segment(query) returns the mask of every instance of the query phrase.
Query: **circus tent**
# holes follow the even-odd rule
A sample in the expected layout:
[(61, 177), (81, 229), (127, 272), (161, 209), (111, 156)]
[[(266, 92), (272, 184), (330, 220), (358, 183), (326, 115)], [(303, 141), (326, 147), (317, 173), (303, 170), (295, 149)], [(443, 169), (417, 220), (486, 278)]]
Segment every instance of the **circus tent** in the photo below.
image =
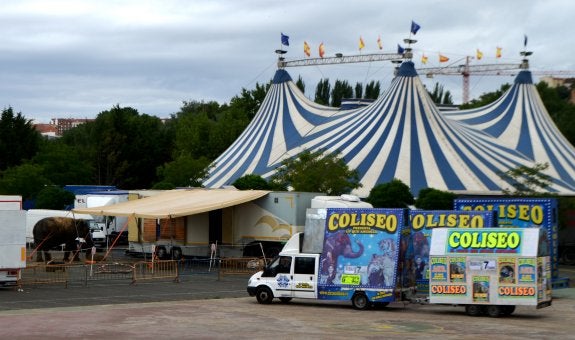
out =
[[(521, 165), (532, 166), (534, 161), (519, 150), (502, 142), (489, 132), (460, 120), (444, 116), (433, 103), (417, 74), (412, 61), (404, 61), (401, 66), (389, 89), (370, 105), (348, 110), (341, 110), (318, 105), (308, 100), (295, 85), (285, 70), (281, 69), (277, 71), (272, 85), (256, 116), (239, 138), (214, 162), (209, 177), (203, 184), (207, 187), (219, 187), (230, 184), (238, 178), (247, 174), (258, 174), (265, 178), (271, 176), (282, 160), (293, 157), (304, 150), (316, 151), (323, 150), (330, 152), (338, 151), (350, 168), (359, 170), (362, 187), (353, 192), (364, 198), (376, 184), (388, 182), (396, 178), (407, 184), (415, 195), (422, 189), (427, 187), (464, 193), (496, 194), (511, 186), (500, 177), (501, 173)], [(556, 175), (551, 190), (559, 192), (573, 192), (575, 187)]]
[(304, 94), (300, 91), (285, 70), (279, 68), (274, 77), (271, 86), (259, 109), (254, 118), (234, 143), (212, 163), (213, 167), (210, 172), (210, 177), (204, 182), (204, 186), (216, 188), (230, 184), (240, 177), (247, 174), (271, 174), (290, 150), (300, 145), (303, 137), (314, 127), (329, 121), (330, 117), (341, 115), (346, 112), (335, 108), (319, 105), (307, 99)]
[(563, 182), (565, 187), (573, 191), (575, 186), (575, 149), (560, 132), (547, 111), (532, 80), (531, 72), (523, 69), (517, 76), (513, 85), (499, 100), (485, 107), (467, 110), (445, 112), (445, 116), (451, 119), (456, 120), (483, 131), (493, 136), (499, 144), (512, 148), (520, 152), (535, 163), (549, 163), (546, 173), (554, 178), (556, 182)]

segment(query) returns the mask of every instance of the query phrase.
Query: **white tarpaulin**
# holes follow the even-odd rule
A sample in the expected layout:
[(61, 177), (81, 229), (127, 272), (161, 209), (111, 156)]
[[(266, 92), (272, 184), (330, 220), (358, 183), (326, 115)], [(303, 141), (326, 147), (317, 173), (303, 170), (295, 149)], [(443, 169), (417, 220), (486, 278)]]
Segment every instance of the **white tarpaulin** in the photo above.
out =
[(137, 218), (171, 218), (191, 215), (233, 206), (254, 200), (266, 195), (271, 191), (257, 190), (213, 189), (183, 189), (181, 190), (171, 190), (152, 196), (107, 206), (72, 209), (76, 213), (109, 216), (133, 216)]

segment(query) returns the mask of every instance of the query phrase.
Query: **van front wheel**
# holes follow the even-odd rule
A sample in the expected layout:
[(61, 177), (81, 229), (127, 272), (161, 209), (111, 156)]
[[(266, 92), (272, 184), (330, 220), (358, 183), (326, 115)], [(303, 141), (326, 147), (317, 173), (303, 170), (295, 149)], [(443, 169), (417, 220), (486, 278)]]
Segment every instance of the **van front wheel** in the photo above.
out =
[(354, 308), (359, 310), (363, 310), (367, 309), (369, 305), (369, 301), (367, 297), (364, 293), (357, 293), (353, 295), (352, 300), (352, 304)]
[(257, 289), (256, 293), (256, 297), (257, 301), (261, 304), (271, 304), (273, 299), (273, 294), (271, 290), (267, 287), (261, 287)]

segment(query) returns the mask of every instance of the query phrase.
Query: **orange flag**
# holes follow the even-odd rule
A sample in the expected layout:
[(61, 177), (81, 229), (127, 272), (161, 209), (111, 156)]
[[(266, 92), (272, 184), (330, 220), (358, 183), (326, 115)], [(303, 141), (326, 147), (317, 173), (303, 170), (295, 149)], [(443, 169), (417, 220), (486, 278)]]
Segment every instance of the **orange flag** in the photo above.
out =
[(304, 41), (304, 54), (308, 57), (310, 57), (310, 47), (307, 42)]
[(440, 54), (439, 55), (439, 61), (440, 63), (449, 61), (449, 58)]
[(501, 58), (502, 54), (501, 51), (502, 53), (502, 49), (501, 47), (497, 47), (496, 50), (496, 58)]
[(319, 45), (319, 54), (320, 58), (323, 58), (325, 53), (324, 45), (323, 42)]
[(383, 46), (382, 47), (382, 42), (380, 36), (378, 36), (377, 43), (380, 50), (381, 50)]
[(359, 42), (359, 50), (361, 51), (365, 46), (364, 42), (361, 36), (360, 35)]

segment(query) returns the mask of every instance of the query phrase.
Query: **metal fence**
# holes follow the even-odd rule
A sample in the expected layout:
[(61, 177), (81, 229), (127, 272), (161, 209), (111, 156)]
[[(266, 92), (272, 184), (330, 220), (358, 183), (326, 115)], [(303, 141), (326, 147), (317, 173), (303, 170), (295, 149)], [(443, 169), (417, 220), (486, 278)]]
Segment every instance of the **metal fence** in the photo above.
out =
[(199, 259), (195, 258), (189, 259), (185, 258), (178, 260), (168, 260), (146, 261), (139, 260), (131, 261), (106, 261), (82, 263), (77, 262), (67, 263), (55, 261), (47, 264), (43, 263), (31, 262), (21, 272), (20, 286), (39, 285), (61, 285), (65, 287), (72, 285), (78, 285), (87, 286), (91, 284), (100, 284), (110, 281), (125, 281), (127, 285), (147, 280), (161, 280), (179, 282), (183, 277), (201, 274), (210, 274), (217, 275), (218, 279), (224, 275), (249, 275), (262, 269), (264, 265), (264, 260), (257, 258), (213, 258)]

